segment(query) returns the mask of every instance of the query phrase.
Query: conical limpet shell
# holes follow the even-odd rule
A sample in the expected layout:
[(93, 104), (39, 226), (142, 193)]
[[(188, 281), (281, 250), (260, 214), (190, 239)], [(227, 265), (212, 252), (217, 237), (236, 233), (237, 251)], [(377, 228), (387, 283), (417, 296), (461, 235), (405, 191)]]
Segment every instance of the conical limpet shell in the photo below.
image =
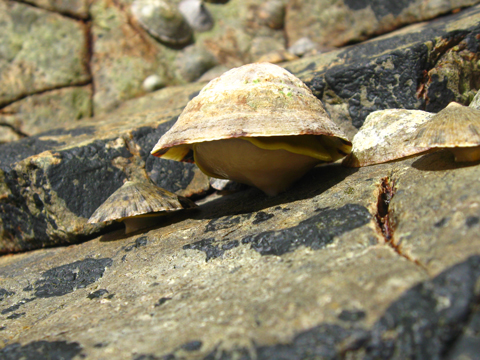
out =
[(290, 185), (318, 163), (331, 162), (341, 158), (350, 152), (351, 144), (347, 137), (329, 118), (321, 103), (301, 81), (283, 68), (269, 63), (259, 63), (246, 65), (229, 71), (206, 85), (197, 97), (190, 101), (173, 127), (164, 134), (152, 151), (153, 155), (177, 161), (195, 161), (202, 171), (211, 177), (226, 178), (257, 187), (270, 195), (286, 190)]
[(455, 161), (476, 161), (480, 160), (480, 110), (464, 106), (455, 102), (451, 102), (448, 106), (439, 112), (426, 123), (418, 129), (418, 132), (413, 141), (412, 146), (426, 149), (437, 148), (447, 148), (455, 154)]
[(118, 189), (94, 212), (87, 223), (94, 223), (105, 222), (114, 220), (124, 222), (126, 227), (126, 233), (132, 232), (144, 227), (153, 226), (158, 219), (152, 218), (157, 216), (166, 214), (168, 212), (197, 207), (194, 203), (187, 199), (176, 195), (168, 191), (149, 183), (126, 181), (123, 186)]
[(375, 111), (368, 115), (364, 123), (357, 134), (353, 137), (353, 147), (352, 151), (343, 161), (343, 165), (351, 167), (359, 167), (382, 163), (399, 159), (422, 153), (429, 149), (413, 147), (410, 142), (417, 132), (419, 127), (431, 119), (435, 114), (418, 110), (392, 109), (383, 110)]
[(183, 16), (178, 9), (175, 3), (164, 0), (135, 0), (131, 6), (132, 13), (139, 23), (155, 38), (165, 43), (175, 45), (180, 45), (188, 43), (192, 37), (193, 31)]

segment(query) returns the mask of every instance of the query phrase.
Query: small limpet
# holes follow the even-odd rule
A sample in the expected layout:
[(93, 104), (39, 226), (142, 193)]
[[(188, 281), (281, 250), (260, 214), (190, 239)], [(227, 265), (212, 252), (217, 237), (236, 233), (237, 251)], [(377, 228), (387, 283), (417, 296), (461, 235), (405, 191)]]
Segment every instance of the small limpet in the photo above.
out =
[(417, 133), (412, 143), (413, 146), (426, 149), (430, 149), (434, 148), (438, 149), (447, 148), (453, 153), (457, 162), (471, 162), (480, 160), (480, 111), (472, 107), (468, 107), (452, 101), (448, 106), (439, 112), (419, 128)]
[(89, 219), (87, 223), (98, 223), (116, 220), (124, 223), (126, 228), (124, 233), (129, 233), (139, 229), (155, 225), (158, 220), (158, 216), (164, 215), (169, 212), (196, 207), (194, 203), (188, 199), (174, 194), (166, 190), (147, 182), (141, 182), (127, 181), (108, 198), (92, 215)]

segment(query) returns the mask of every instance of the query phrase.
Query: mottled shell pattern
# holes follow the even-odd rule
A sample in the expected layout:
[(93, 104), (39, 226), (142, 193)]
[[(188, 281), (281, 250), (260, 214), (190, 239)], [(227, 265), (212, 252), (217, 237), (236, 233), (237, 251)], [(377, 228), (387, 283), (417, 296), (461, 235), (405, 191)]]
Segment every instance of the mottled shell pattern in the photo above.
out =
[(476, 147), (480, 145), (480, 110), (464, 106), (453, 101), (445, 108), (439, 112), (426, 123), (418, 129), (418, 131), (413, 142), (413, 146), (429, 149), (434, 148)]
[(435, 114), (419, 110), (392, 109), (375, 111), (369, 114), (359, 131), (354, 137), (352, 142), (353, 146), (352, 152), (344, 159), (343, 165), (350, 167), (359, 167), (382, 163), (418, 154), (424, 152), (429, 149), (419, 148), (411, 145), (411, 141), (417, 132), (419, 127), (431, 119)]
[(133, 15), (143, 28), (149, 32), (155, 38), (163, 42), (174, 45), (181, 45), (189, 42), (193, 35), (193, 31), (177, 7), (175, 2), (164, 0), (135, 0), (131, 6), (131, 11)]
[(255, 63), (233, 69), (207, 84), (197, 96), (189, 102), (177, 121), (171, 129), (163, 135), (152, 151), (152, 155), (179, 161), (192, 161), (192, 144), (208, 141), (245, 137), (263, 137), (305, 135), (324, 135), (336, 152), (335, 160), (344, 156), (350, 152), (351, 144), (347, 137), (329, 118), (321, 103), (304, 83), (282, 67), (267, 63)]
[(176, 195), (168, 191), (146, 182), (140, 182), (126, 181), (123, 186), (118, 189), (94, 212), (87, 223), (96, 223), (116, 220), (120, 221), (127, 218), (137, 216), (161, 212), (167, 212), (196, 207), (194, 203), (187, 199)]

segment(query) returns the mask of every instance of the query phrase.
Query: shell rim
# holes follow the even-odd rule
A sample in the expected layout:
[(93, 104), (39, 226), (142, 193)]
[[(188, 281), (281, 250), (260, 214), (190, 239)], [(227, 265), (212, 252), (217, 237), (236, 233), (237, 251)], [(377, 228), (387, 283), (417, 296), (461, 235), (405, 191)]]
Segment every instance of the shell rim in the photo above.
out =
[(234, 138), (247, 137), (257, 137), (290, 136), (299, 136), (308, 135), (323, 136), (327, 136), (339, 139), (341, 141), (346, 145), (353, 147), (352, 142), (345, 137), (342, 137), (337, 135), (325, 133), (307, 132), (302, 133), (298, 134), (276, 134), (274, 133), (266, 135), (264, 134), (246, 133), (242, 132), (231, 135), (227, 135), (214, 138), (202, 139), (197, 139), (173, 141), (167, 144), (157, 148), (157, 144), (151, 151), (151, 155), (159, 157), (163, 156), (166, 153), (172, 148), (184, 145), (191, 145), (206, 142), (222, 140)]

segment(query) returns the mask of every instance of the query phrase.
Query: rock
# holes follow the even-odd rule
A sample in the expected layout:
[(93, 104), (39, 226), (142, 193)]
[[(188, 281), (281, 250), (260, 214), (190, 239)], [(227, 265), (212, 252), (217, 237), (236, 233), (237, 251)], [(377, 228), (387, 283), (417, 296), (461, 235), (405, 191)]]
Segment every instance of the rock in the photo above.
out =
[(480, 91), (478, 92), (477, 92), (473, 99), (469, 105), (469, 106), (474, 108), (475, 109), (480, 109)]
[(231, 69), (223, 65), (217, 65), (212, 68), (203, 74), (203, 75), (195, 81), (200, 82), (205, 82), (210, 81), (220, 76), (227, 71)]
[(0, 123), (8, 124), (19, 133), (26, 135), (34, 135), (46, 131), (44, 130), (75, 124), (78, 120), (92, 115), (92, 89), (90, 84), (86, 86), (72, 87), (67, 87), (57, 90), (53, 90), (33, 95), (17, 101), (7, 106), (0, 110)]
[(93, 46), (91, 64), (92, 75), (95, 80), (95, 92), (93, 97), (94, 113), (99, 114), (107, 112), (117, 107), (124, 101), (143, 94), (142, 83), (149, 76), (153, 74), (165, 75), (165, 81), (168, 86), (174, 83), (173, 78), (167, 70), (169, 66), (169, 61), (173, 62), (176, 51), (160, 44), (148, 35), (140, 26), (136, 26), (130, 21), (126, 10), (127, 2), (113, 2), (100, 0), (94, 2), (91, 7), (92, 24), (91, 29)]
[[(78, 355), (88, 358), (131, 359), (163, 358), (180, 359), (239, 359), (303, 359), (313, 356), (330, 359), (339, 358), (347, 352), (351, 358), (395, 358), (393, 353), (412, 358), (420, 353), (424, 359), (437, 358), (469, 340), (475, 328), (480, 262), (479, 209), (471, 205), (479, 202), (478, 166), (461, 167), (448, 157), (437, 153), (414, 159), (351, 170), (334, 164), (315, 169), (291, 191), (271, 199), (252, 189), (226, 196), (202, 205), (198, 211), (187, 216), (173, 216), (157, 228), (127, 237), (117, 231), (73, 247), (47, 249), (0, 258), (2, 285), (0, 308), (3, 341), (0, 353), (3, 358), (17, 358), (33, 352), (56, 351), (64, 357)], [(387, 215), (391, 220), (382, 223), (378, 219)]]
[(428, 150), (423, 148), (416, 148), (413, 143), (420, 126), (430, 120), (435, 114), (419, 110), (391, 109), (374, 111), (368, 115), (364, 123), (352, 140), (353, 147), (351, 152), (342, 162), (343, 165), (354, 167), (368, 166), (374, 164), (397, 160), (406, 157), (419, 154)]
[(186, 20), (173, 1), (163, 0), (135, 0), (131, 6), (131, 11), (133, 15), (143, 28), (149, 32), (154, 38), (167, 44), (176, 45), (180, 45), (188, 43), (191, 39), (192, 35), (192, 29), (189, 25)]
[(89, 2), (86, 0), (71, 0), (67, 1), (51, 0), (26, 0), (23, 2), (29, 3), (37, 7), (64, 14), (83, 19), (88, 19), (89, 15), (88, 13), (89, 7)]
[[(77, 242), (100, 230), (104, 226), (86, 224), (86, 220), (102, 202), (128, 179), (144, 178), (149, 173), (153, 181), (168, 190), (194, 194), (205, 192), (209, 188), (206, 176), (203, 184), (193, 169), (194, 165), (176, 163), (154, 158), (148, 154), (158, 139), (173, 123), (178, 115), (178, 106), (185, 106), (189, 94), (183, 88), (184, 96), (174, 96), (176, 89), (165, 89), (165, 93), (152, 98), (154, 110), (139, 112), (140, 106), (126, 104), (126, 110), (120, 109), (109, 118), (97, 118), (75, 126), (68, 126), (23, 139), (14, 143), (1, 145), (0, 174), (0, 218), (2, 239), (0, 246), (0, 253)], [(162, 107), (162, 103), (171, 106), (173, 110), (159, 113), (158, 106)], [(129, 115), (128, 111), (139, 111), (134, 115)], [(187, 185), (192, 182), (193, 189)], [(170, 173), (169, 177), (162, 176)]]
[(284, 27), (285, 17), (285, 10), (288, 0), (267, 0), (269, 1), (262, 2), (259, 8), (258, 15), (262, 22), (263, 22), (268, 26), (274, 29), (281, 29)]
[[(128, 102), (115, 111), (84, 123), (21, 140), (16, 143), (3, 145), (0, 154), (1, 183), (0, 200), (0, 231), (3, 235), (1, 252), (18, 251), (81, 241), (101, 231), (101, 227), (87, 227), (84, 222), (102, 202), (128, 178), (149, 176), (160, 186), (172, 191), (194, 195), (208, 191), (208, 181), (195, 172), (195, 166), (151, 158), (148, 154), (160, 136), (175, 120), (189, 99), (197, 95), (203, 84), (194, 83), (184, 87), (170, 87)], [(287, 69), (304, 80), (325, 105), (334, 121), (353, 135), (370, 112), (387, 108), (429, 108), (435, 93), (436, 82), (423, 78), (424, 71), (433, 69), (427, 59), (434, 57), (440, 46), (445, 54), (461, 47), (462, 42), (474, 45), (479, 41), (475, 38), (480, 31), (478, 16), (480, 10), (478, 6), (428, 24), (416, 25), (366, 43), (285, 64)], [(444, 40), (454, 36), (460, 36), (449, 49)], [(419, 88), (430, 97), (417, 97)], [(196, 190), (185, 190), (189, 183)], [(456, 98), (462, 95), (450, 90)], [(472, 61), (476, 61), (476, 53), (472, 53)], [(437, 94), (439, 100), (444, 95)]]
[[(201, 188), (202, 179), (192, 165), (163, 161), (148, 155), (158, 138), (175, 120), (189, 99), (197, 95), (203, 83), (163, 89), (127, 102), (108, 114), (0, 146), (0, 252), (39, 249), (0, 257), (0, 359), (38, 358), (73, 359), (259, 359), (439, 359), (478, 358), (478, 344), (480, 284), (480, 165), (456, 163), (448, 152), (441, 151), (405, 160), (355, 169), (332, 164), (313, 169), (289, 191), (271, 198), (252, 188), (221, 197), (217, 194), (203, 200), (197, 211), (170, 214), (153, 227), (126, 237), (122, 229), (86, 227), (86, 216), (126, 179), (149, 177), (178, 191)], [(465, 96), (454, 84), (462, 84), (463, 65), (476, 78), (475, 69), (479, 6), (428, 24), (416, 25), (366, 43), (285, 64), (292, 72), (303, 78), (329, 109), (334, 120), (355, 132), (369, 112), (386, 108), (430, 109), (451, 98), (470, 99), (476, 84), (471, 82)], [(461, 64), (444, 73), (439, 67), (449, 65), (441, 59), (462, 59)], [(45, 248), (82, 242), (76, 246)]]
[(16, 2), (9, 2), (1, 1), (0, 6), (0, 21), (5, 30), (0, 33), (0, 43), (2, 43), (2, 54), (0, 58), (0, 88), (0, 106), (7, 105), (26, 96), (61, 87), (86, 84), (92, 81), (88, 70), (86, 28), (82, 23), (54, 13)]
[(0, 123), (0, 144), (1, 144), (18, 140), (22, 138), (23, 136), (16, 131), (9, 125), (5, 125)]
[[(478, 63), (480, 47), (477, 40), (469, 37), (463, 38), (454, 38), (452, 39), (444, 39), (438, 42), (435, 46), (438, 52), (434, 57), (437, 57), (435, 66), (427, 72), (426, 77), (427, 82), (424, 90), (420, 94), (424, 96), (430, 107), (436, 110), (446, 107), (450, 101), (448, 99), (464, 104), (469, 104), (480, 87), (480, 81), (477, 76), (480, 71), (480, 67)], [(449, 47), (449, 51), (444, 52), (440, 49), (444, 46)]]
[[(436, 274), (443, 270), (443, 264), (447, 261), (452, 264), (461, 261), (462, 253), (477, 253), (469, 239), (475, 238), (479, 224), (479, 213), (476, 205), (479, 200), (480, 192), (476, 190), (470, 191), (478, 166), (459, 166), (453, 160), (453, 155), (445, 149), (437, 152), (414, 159), (410, 168), (406, 168), (393, 173), (389, 178), (390, 183), (394, 185), (394, 191), (395, 195), (391, 201), (389, 208), (392, 212), (390, 220), (393, 225), (392, 243), (407, 257), (427, 268)], [(453, 181), (453, 177), (457, 178), (462, 177), (462, 182)], [(431, 204), (427, 209), (421, 205), (425, 202)], [(417, 176), (424, 176), (423, 180), (417, 182)], [(437, 247), (438, 243), (442, 243), (442, 251)], [(429, 229), (424, 232), (417, 232), (421, 229)], [(423, 199), (416, 203), (412, 199)], [(435, 187), (435, 195), (430, 191)], [(437, 176), (442, 176), (441, 182)], [(414, 186), (412, 181), (416, 181)]]
[(273, 40), (271, 37), (264, 36), (260, 36), (253, 39), (251, 44), (250, 51), (250, 55), (253, 62), (258, 62), (261, 57), (272, 53), (281, 51), (285, 51), (284, 43), (282, 42)]
[(200, 32), (209, 31), (214, 25), (214, 20), (212, 16), (208, 10), (205, 6), (202, 0), (182, 0), (178, 6), (180, 12), (182, 13), (186, 20), (193, 30)]
[(303, 37), (294, 42), (288, 49), (289, 52), (295, 55), (300, 57), (306, 54), (314, 51), (318, 49), (320, 47), (310, 39), (307, 37)]
[[(462, 102), (463, 97), (461, 87), (450, 85), (458, 82), (459, 74), (465, 74), (459, 67), (465, 66), (465, 73), (470, 73), (473, 79), (477, 79), (479, 75), (475, 65), (479, 59), (477, 49), (479, 42), (477, 36), (480, 32), (477, 19), (480, 9), (478, 5), (453, 15), (447, 16), (430, 23), (417, 24), (361, 44), (306, 58), (286, 65), (287, 69), (303, 80), (322, 101), (333, 119), (351, 138), (356, 133), (363, 123), (367, 115), (374, 111), (392, 108), (417, 109), (436, 113), (452, 101)], [(431, 64), (431, 60), (459, 51), (463, 52), (461, 65), (450, 67), (451, 72), (441, 71), (441, 65)], [(433, 73), (442, 72), (443, 79)]]
[(275, 64), (294, 60), (298, 59), (298, 57), (283, 49), (280, 50), (272, 51), (265, 54), (261, 56), (255, 61), (260, 62), (267, 62)]
[[(388, 32), (405, 25), (434, 18), (441, 14), (445, 14), (463, 7), (474, 5), (479, 2), (474, 0), (464, 0), (453, 3), (447, 0), (419, 0), (389, 3), (364, 1), (340, 0), (305, 1), (301, 0), (288, 1), (285, 24), (285, 28), (290, 45), (305, 36), (322, 45), (341, 46), (348, 43), (361, 41), (376, 35)], [(301, 26), (301, 24), (309, 24), (309, 26)]]
[(229, 68), (240, 66), (247, 62), (247, 57), (251, 42), (252, 36), (246, 32), (246, 26), (245, 22), (248, 12), (248, 6), (247, 2), (241, 1), (233, 1), (222, 5), (214, 5), (206, 4), (212, 16), (216, 20), (214, 26), (210, 31), (202, 33), (195, 34), (195, 42), (202, 46), (215, 56), (219, 64), (223, 65)]
[(142, 87), (146, 92), (150, 92), (158, 90), (164, 87), (165, 86), (165, 82), (164, 78), (156, 74), (148, 76), (142, 83)]
[(192, 45), (178, 53), (175, 62), (176, 69), (179, 77), (185, 82), (191, 82), (196, 80), (202, 76), (207, 71), (217, 65), (215, 57), (205, 49), (200, 46)]

